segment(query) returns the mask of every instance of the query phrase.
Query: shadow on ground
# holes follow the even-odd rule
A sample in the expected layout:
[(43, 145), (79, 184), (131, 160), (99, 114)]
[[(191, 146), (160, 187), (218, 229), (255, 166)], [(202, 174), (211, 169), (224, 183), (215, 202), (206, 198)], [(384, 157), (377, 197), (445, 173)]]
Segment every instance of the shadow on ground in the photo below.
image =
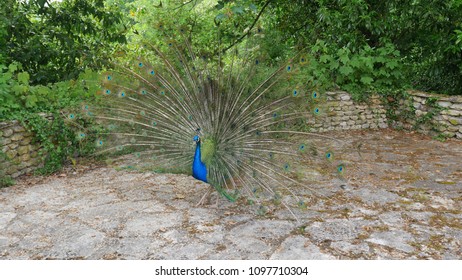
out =
[(56, 176), (23, 178), (15, 186), (0, 190), (0, 259), (429, 259), (462, 259), (462, 141), (439, 142), (425, 136), (387, 130), (349, 132), (340, 136), (351, 144), (360, 144), (359, 153), (351, 151), (347, 180), (319, 182), (316, 188), (326, 192), (330, 198), (315, 200), (301, 216), (298, 224), (284, 207), (259, 217), (251, 207), (222, 201), (216, 206), (195, 207), (196, 203), (207, 190), (207, 186), (184, 175), (159, 174), (117, 171), (113, 168), (97, 166), (79, 166)]

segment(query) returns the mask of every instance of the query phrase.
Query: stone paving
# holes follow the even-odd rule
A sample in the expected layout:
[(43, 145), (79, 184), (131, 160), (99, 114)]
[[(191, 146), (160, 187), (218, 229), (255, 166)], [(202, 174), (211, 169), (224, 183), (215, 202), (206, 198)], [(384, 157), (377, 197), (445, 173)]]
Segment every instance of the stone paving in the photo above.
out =
[(124, 170), (118, 171), (112, 167), (87, 165), (67, 168), (63, 173), (52, 176), (23, 178), (14, 186), (0, 190), (0, 259), (462, 259), (462, 142), (455, 140), (440, 142), (424, 136), (388, 130), (352, 132), (343, 136), (350, 143), (361, 141), (361, 156), (351, 155), (348, 180), (344, 182), (332, 180), (320, 182), (318, 187), (336, 199), (317, 199), (303, 212), (298, 223), (283, 207), (265, 215), (258, 215), (247, 205), (220, 200), (218, 205), (195, 206), (209, 186), (184, 175), (142, 173)]

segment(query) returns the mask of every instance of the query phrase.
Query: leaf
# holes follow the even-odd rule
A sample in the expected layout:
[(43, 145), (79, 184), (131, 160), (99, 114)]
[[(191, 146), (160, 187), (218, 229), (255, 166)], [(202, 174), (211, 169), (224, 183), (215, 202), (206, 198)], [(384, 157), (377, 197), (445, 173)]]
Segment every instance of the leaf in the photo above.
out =
[(17, 78), (20, 83), (28, 85), (29, 83), (30, 76), (29, 75), (27, 72), (21, 72), (20, 74), (19, 72)]
[(390, 76), (389, 72), (382, 68), (382, 70), (381, 68), (378, 72), (378, 75), (386, 77), (389, 77)]
[(385, 63), (386, 61), (386, 59), (384, 57), (380, 56), (376, 58), (376, 62), (381, 63)]
[(12, 80), (12, 76), (13, 76), (11, 72), (7, 72), (0, 75), (0, 84), (5, 84), (10, 81), (11, 78)]
[(368, 69), (372, 70), (374, 67), (374, 62), (372, 58), (370, 57), (364, 57), (363, 56), (362, 61), (366, 67)]
[(225, 14), (222, 13), (218, 14), (215, 18), (215, 19), (220, 21), (221, 20), (225, 19), (227, 16)]
[(11, 90), (16, 94), (19, 95), (26, 92), (28, 88), (27, 86), (21, 85), (15, 84), (17, 85), (12, 86)]
[(347, 54), (342, 54), (340, 57), (340, 61), (344, 64), (348, 63), (350, 60), (350, 59)]
[(397, 67), (398, 66), (398, 62), (394, 60), (390, 60), (392, 61), (388, 61), (386, 64), (387, 67), (391, 69), (393, 69)]
[(319, 62), (326, 63), (331, 60), (332, 56), (331, 58), (331, 55), (324, 54), (323, 56), (322, 54), (319, 60), (321, 61)]
[(9, 70), (9, 72), (14, 72), (18, 70), (18, 65), (15, 63), (11, 63), (13, 64), (10, 64), (8, 68)]
[(362, 76), (364, 77), (361, 77), (360, 81), (364, 84), (369, 85), (374, 81), (372, 77), (366, 76)]
[(235, 6), (230, 9), (236, 14), (243, 14), (244, 12), (243, 8), (240, 6)]
[(350, 65), (354, 67), (355, 68), (359, 68), (361, 64), (360, 60), (356, 57), (354, 58), (350, 61)]
[(330, 69), (333, 70), (338, 69), (339, 65), (339, 62), (336, 60), (332, 60), (330, 64)]
[(34, 107), (36, 105), (37, 101), (37, 97), (35, 95), (31, 94), (29, 94), (26, 98), (26, 107), (29, 108)]
[(176, 193), (175, 199), (184, 199), (186, 196), (183, 194), (178, 193), (177, 195)]
[(347, 76), (351, 74), (352, 72), (353, 74), (353, 68), (349, 66), (341, 66), (339, 69), (339, 71), (342, 75)]

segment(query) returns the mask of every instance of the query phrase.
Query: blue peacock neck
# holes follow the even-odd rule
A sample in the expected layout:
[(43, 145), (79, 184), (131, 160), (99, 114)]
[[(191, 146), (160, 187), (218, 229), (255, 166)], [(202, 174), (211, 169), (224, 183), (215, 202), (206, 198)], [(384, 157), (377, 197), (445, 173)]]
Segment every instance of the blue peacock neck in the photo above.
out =
[(194, 157), (194, 161), (196, 162), (200, 162), (201, 160), (201, 156), (200, 141), (196, 142), (196, 148)]

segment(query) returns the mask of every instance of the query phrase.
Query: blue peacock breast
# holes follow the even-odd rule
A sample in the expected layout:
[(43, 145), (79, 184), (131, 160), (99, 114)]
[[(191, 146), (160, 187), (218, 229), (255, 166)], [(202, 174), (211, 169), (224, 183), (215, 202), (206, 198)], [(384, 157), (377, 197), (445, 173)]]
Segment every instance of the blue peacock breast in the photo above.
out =
[(192, 166), (192, 171), (193, 177), (197, 179), (207, 183), (207, 170), (206, 166), (201, 160), (201, 147), (200, 142), (199, 140), (195, 138), (196, 144), (196, 148)]

